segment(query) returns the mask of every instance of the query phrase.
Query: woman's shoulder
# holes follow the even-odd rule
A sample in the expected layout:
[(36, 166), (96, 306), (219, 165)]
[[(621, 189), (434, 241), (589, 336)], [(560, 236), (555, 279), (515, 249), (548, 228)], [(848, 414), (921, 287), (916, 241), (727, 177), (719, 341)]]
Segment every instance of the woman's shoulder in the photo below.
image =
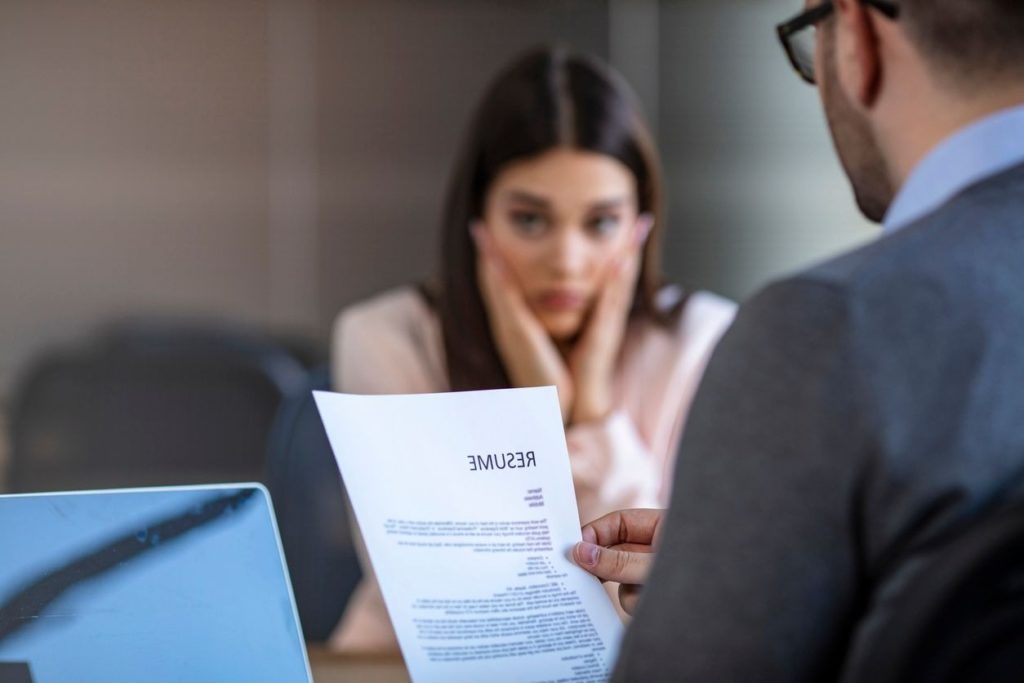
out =
[(689, 365), (689, 359), (705, 355), (716, 343), (733, 321), (737, 308), (735, 303), (719, 295), (706, 291), (684, 292), (680, 287), (670, 286), (662, 289), (655, 300), (659, 317), (647, 316), (638, 320), (632, 325), (627, 346), (627, 354), (640, 359), (642, 364), (651, 367), (659, 367), (664, 371), (682, 361)]
[(658, 452), (668, 452), (674, 447), (676, 431), (700, 380), (707, 361), (722, 335), (732, 322), (737, 306), (727, 299), (707, 291), (684, 292), (679, 287), (665, 287), (655, 299), (657, 315), (641, 317), (632, 324), (620, 359), (619, 378), (622, 404)]
[(350, 305), (341, 310), (335, 319), (333, 331), (336, 338), (343, 336), (375, 337), (379, 335), (419, 335), (423, 330), (437, 325), (436, 316), (432, 308), (423, 295), (415, 286), (402, 286), (379, 293)]
[[(334, 324), (331, 347), (335, 386), (356, 393), (411, 393), (442, 390), (446, 381), (439, 321), (430, 304), (416, 287), (406, 286), (386, 291), (346, 307), (338, 315)], [(384, 381), (393, 376), (394, 381)]]
[(732, 323), (738, 308), (737, 304), (731, 300), (709, 291), (698, 290), (692, 293), (687, 299), (681, 313), (680, 322), (684, 331), (688, 327), (696, 326), (714, 329), (720, 333)]
[(667, 318), (668, 324), (663, 326), (671, 335), (683, 338), (699, 335), (703, 332), (713, 334), (717, 337), (732, 323), (738, 307), (736, 303), (711, 291), (699, 290), (687, 293), (680, 287), (672, 285), (662, 288), (655, 301), (659, 313)]

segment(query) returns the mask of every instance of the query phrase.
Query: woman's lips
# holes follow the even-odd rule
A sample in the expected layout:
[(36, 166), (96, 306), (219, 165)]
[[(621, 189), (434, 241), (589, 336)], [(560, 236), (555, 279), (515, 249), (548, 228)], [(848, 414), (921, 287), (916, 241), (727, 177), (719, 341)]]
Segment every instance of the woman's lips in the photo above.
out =
[(537, 300), (541, 308), (554, 312), (564, 312), (577, 311), (585, 307), (586, 303), (586, 297), (577, 292), (566, 290), (550, 290), (540, 294)]

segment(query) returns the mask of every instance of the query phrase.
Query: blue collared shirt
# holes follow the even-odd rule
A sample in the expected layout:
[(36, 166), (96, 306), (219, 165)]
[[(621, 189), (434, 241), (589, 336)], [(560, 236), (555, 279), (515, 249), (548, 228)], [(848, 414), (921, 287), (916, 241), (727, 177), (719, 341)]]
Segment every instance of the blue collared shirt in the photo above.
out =
[(998, 112), (966, 126), (938, 145), (916, 166), (898, 193), (883, 221), (884, 230), (888, 232), (904, 226), (932, 212), (960, 191), (981, 180), (1024, 162), (1024, 105)]

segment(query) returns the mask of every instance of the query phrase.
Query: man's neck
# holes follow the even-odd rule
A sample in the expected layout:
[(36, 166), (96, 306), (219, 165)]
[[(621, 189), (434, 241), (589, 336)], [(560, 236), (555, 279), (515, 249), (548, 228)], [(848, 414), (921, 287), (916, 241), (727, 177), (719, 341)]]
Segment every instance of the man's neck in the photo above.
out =
[(1024, 104), (1024, 83), (1018, 82), (1001, 88), (992, 88), (966, 96), (956, 96), (944, 90), (931, 89), (921, 92), (918, 97), (907, 97), (908, 105), (902, 115), (894, 118), (895, 124), (885, 137), (888, 149), (888, 158), (891, 177), (896, 187), (901, 187), (913, 170), (930, 151), (962, 128), (1002, 110)]

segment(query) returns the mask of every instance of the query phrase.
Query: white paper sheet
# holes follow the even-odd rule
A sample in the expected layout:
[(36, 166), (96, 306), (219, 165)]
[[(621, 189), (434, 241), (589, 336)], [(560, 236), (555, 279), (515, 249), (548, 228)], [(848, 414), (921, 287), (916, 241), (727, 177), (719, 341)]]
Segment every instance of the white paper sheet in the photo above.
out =
[(525, 389), (412, 395), (360, 396), (315, 392), (315, 397), (413, 681), (417, 683), (451, 683), (460, 681), (597, 683), (607, 680), (621, 636), (622, 625), (601, 583), (571, 562), (566, 554), (582, 538), (557, 395), (553, 387)]

